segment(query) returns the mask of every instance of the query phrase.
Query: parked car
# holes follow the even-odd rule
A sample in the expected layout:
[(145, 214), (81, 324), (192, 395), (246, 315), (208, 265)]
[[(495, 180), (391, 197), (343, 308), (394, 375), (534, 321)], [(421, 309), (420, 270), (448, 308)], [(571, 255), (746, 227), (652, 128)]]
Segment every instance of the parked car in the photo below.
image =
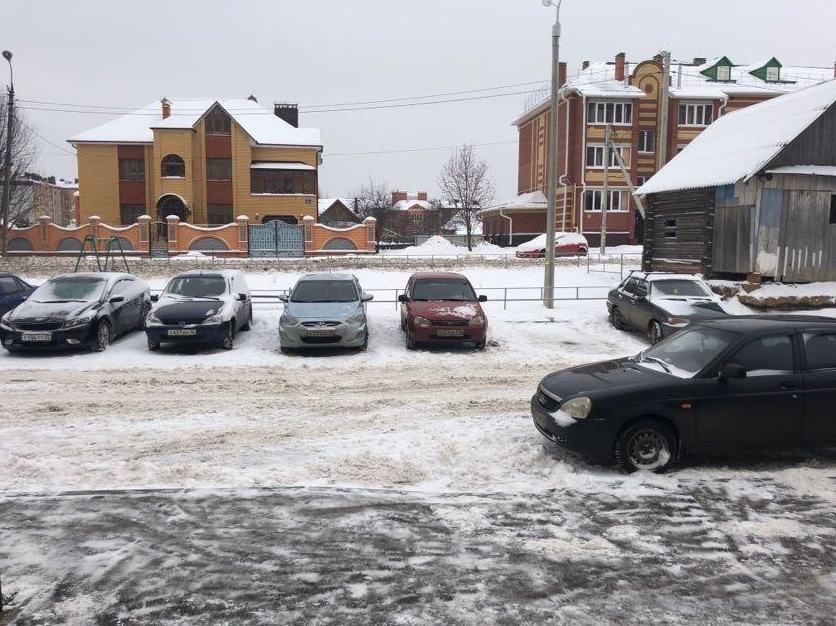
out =
[(697, 320), (711, 319), (728, 316), (728, 312), (723, 308), (720, 297), (699, 277), (692, 275), (651, 272), (632, 272), (618, 287), (609, 292), (607, 306), (611, 324), (619, 330), (634, 329), (647, 334), (653, 345)]
[[(555, 232), (555, 255), (563, 257), (584, 256), (588, 254), (589, 247), (587, 239), (581, 233), (561, 232)], [(544, 258), (546, 250), (546, 234), (542, 234), (529, 241), (519, 245), (516, 252), (516, 257), (521, 258)]]
[(0, 316), (4, 315), (26, 300), (35, 288), (18, 277), (11, 274), (3, 273), (0, 276)]
[(0, 338), (4, 347), (12, 353), (24, 350), (91, 347), (94, 351), (104, 351), (115, 337), (143, 327), (146, 314), (150, 307), (150, 290), (145, 282), (130, 274), (116, 273), (72, 273), (49, 279), (34, 291), (26, 301), (0, 319)]
[(431, 343), (470, 342), (478, 349), (485, 349), (488, 322), (480, 303), (487, 300), (486, 296), (477, 296), (471, 284), (465, 276), (456, 273), (434, 272), (422, 272), (411, 275), (404, 293), (399, 296), (401, 315), (401, 330), (405, 332), (407, 348), (412, 350), (420, 343)]
[(216, 345), (225, 350), (232, 350), (236, 332), (250, 330), (253, 315), (251, 293), (243, 274), (236, 270), (195, 270), (179, 274), (170, 280), (161, 294), (151, 298), (155, 303), (147, 317), (146, 330), (148, 349), (156, 352), (163, 343), (204, 343)]
[(355, 276), (346, 274), (312, 274), (301, 277), (289, 294), (279, 297), (285, 304), (279, 323), (280, 347), (284, 353), (292, 349), (332, 347), (367, 349), (369, 337), (366, 303), (374, 297), (364, 292)]
[(627, 471), (646, 470), (661, 472), (688, 453), (710, 450), (809, 448), (836, 446), (836, 424), (833, 409), (836, 404), (836, 319), (788, 314), (784, 316), (742, 316), (698, 322), (636, 356), (571, 368), (548, 375), (541, 382), (530, 404), (536, 427), (541, 434), (561, 446), (592, 457), (612, 458)]

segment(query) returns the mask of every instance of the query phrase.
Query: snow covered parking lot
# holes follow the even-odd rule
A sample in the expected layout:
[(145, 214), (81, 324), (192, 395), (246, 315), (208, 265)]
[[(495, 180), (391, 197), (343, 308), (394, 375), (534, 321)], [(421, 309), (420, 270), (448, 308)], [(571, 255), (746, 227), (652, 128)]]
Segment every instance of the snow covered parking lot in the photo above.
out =
[[(567, 623), (740, 622), (822, 623), (834, 608), (834, 536), (836, 460), (831, 453), (774, 460), (701, 460), (667, 476), (623, 476), (611, 468), (588, 465), (555, 449), (532, 427), (528, 404), (539, 378), (553, 369), (640, 351), (645, 339), (610, 328), (603, 300), (562, 302), (550, 313), (535, 302), (487, 303), (490, 345), (485, 352), (459, 350), (406, 351), (394, 303), (370, 304), (372, 336), (369, 351), (286, 356), (277, 351), (278, 306), (258, 306), (253, 332), (239, 334), (234, 351), (209, 350), (148, 352), (140, 333), (118, 340), (107, 352), (28, 356), (0, 355), (4, 402), (0, 406), (0, 537), (3, 589), (29, 623), (113, 621), (130, 613), (134, 623), (204, 623), (207, 612), (231, 623), (261, 623), (269, 616), (318, 623), (508, 623), (557, 621)], [(476, 287), (528, 286), (536, 299), (542, 268), (468, 268), (463, 271)], [(356, 270), (365, 289), (402, 289), (409, 271)], [(612, 286), (620, 277), (561, 266), (557, 284)], [(255, 290), (291, 287), (299, 273), (262, 273), (247, 276)], [(653, 583), (660, 575), (668, 579), (667, 593), (687, 596), (683, 602), (663, 605)], [(253, 575), (280, 592), (248, 593)], [(615, 595), (610, 600), (589, 592), (599, 586)], [(778, 593), (783, 578), (799, 583)], [(629, 616), (616, 611), (618, 604), (635, 609)]]

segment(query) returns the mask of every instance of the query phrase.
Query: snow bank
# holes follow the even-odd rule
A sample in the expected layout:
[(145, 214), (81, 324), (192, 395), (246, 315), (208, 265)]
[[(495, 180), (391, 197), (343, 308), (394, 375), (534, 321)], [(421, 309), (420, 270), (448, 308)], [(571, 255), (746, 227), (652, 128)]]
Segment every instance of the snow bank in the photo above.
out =
[(389, 250), (381, 252), (382, 255), (391, 256), (445, 256), (480, 255), (513, 255), (513, 249), (504, 249), (488, 242), (482, 242), (473, 246), (473, 251), (468, 251), (467, 246), (459, 246), (440, 236), (432, 236), (423, 244), (416, 246), (411, 246), (401, 250)]

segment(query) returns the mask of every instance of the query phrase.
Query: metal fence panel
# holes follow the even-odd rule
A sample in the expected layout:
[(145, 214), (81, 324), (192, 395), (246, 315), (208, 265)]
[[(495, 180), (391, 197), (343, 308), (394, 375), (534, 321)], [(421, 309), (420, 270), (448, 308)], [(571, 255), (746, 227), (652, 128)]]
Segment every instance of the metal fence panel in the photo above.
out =
[(303, 226), (289, 224), (275, 220), (267, 223), (250, 226), (249, 248), (251, 257), (304, 257), (304, 237)]

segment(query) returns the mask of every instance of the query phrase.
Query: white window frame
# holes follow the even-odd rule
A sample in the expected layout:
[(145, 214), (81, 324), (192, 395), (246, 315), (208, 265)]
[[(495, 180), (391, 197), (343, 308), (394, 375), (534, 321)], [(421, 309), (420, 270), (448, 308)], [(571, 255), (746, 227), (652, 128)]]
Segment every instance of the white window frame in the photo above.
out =
[[(592, 143), (587, 143), (587, 150), (591, 148), (595, 150), (594, 165), (589, 165), (586, 151), (585, 154), (585, 165), (586, 169), (600, 170), (604, 170), (604, 144)], [(631, 150), (631, 146), (626, 144), (617, 144), (610, 152), (611, 162), (609, 168), (620, 168), (614, 151), (618, 150), (626, 166), (630, 167), (630, 161), (629, 157)]]
[(766, 66), (765, 78), (766, 82), (780, 82), (780, 67), (774, 66)]
[[(633, 101), (626, 101), (600, 100), (602, 101), (590, 101), (587, 106), (587, 123), (590, 125), (602, 125), (611, 124), (615, 126), (631, 126), (633, 121)], [(612, 117), (611, 121), (607, 121), (607, 107), (612, 105)], [(625, 112), (629, 109), (629, 119), (625, 121)], [(594, 112), (592, 116), (588, 115), (591, 107)], [(616, 121), (619, 117), (622, 121)]]
[[(729, 82), (731, 79), (731, 67), (727, 65), (718, 65), (716, 69), (717, 82)], [(725, 73), (725, 77), (721, 77), (720, 71)]]
[[(603, 188), (592, 188), (588, 187), (582, 195), (583, 201), (583, 211), (586, 213), (601, 213), (601, 205), (603, 198)], [(629, 209), (629, 197), (625, 200), (624, 194), (629, 194), (629, 190), (621, 188), (609, 189), (611, 201), (610, 200), (610, 207), (616, 203), (612, 200), (618, 195), (618, 208), (612, 208), (608, 209), (608, 213), (626, 213)], [(587, 192), (593, 193), (593, 208), (586, 207), (586, 200)], [(598, 208), (594, 207), (597, 203)]]
[[(655, 130), (651, 129), (640, 129), (638, 133), (638, 153), (651, 154), (655, 153), (655, 145), (656, 143)], [(646, 147), (644, 139), (647, 135), (649, 132), (653, 138), (652, 145), (651, 149), (646, 149)]]
[[(681, 102), (679, 106), (678, 116), (677, 120), (680, 127), (697, 127), (704, 128), (709, 126), (715, 120), (714, 113), (714, 106), (712, 102)], [(681, 123), (679, 112), (685, 107), (685, 123)], [(711, 121), (705, 124), (706, 115), (706, 111), (711, 111)], [(701, 119), (701, 122), (696, 121)]]

